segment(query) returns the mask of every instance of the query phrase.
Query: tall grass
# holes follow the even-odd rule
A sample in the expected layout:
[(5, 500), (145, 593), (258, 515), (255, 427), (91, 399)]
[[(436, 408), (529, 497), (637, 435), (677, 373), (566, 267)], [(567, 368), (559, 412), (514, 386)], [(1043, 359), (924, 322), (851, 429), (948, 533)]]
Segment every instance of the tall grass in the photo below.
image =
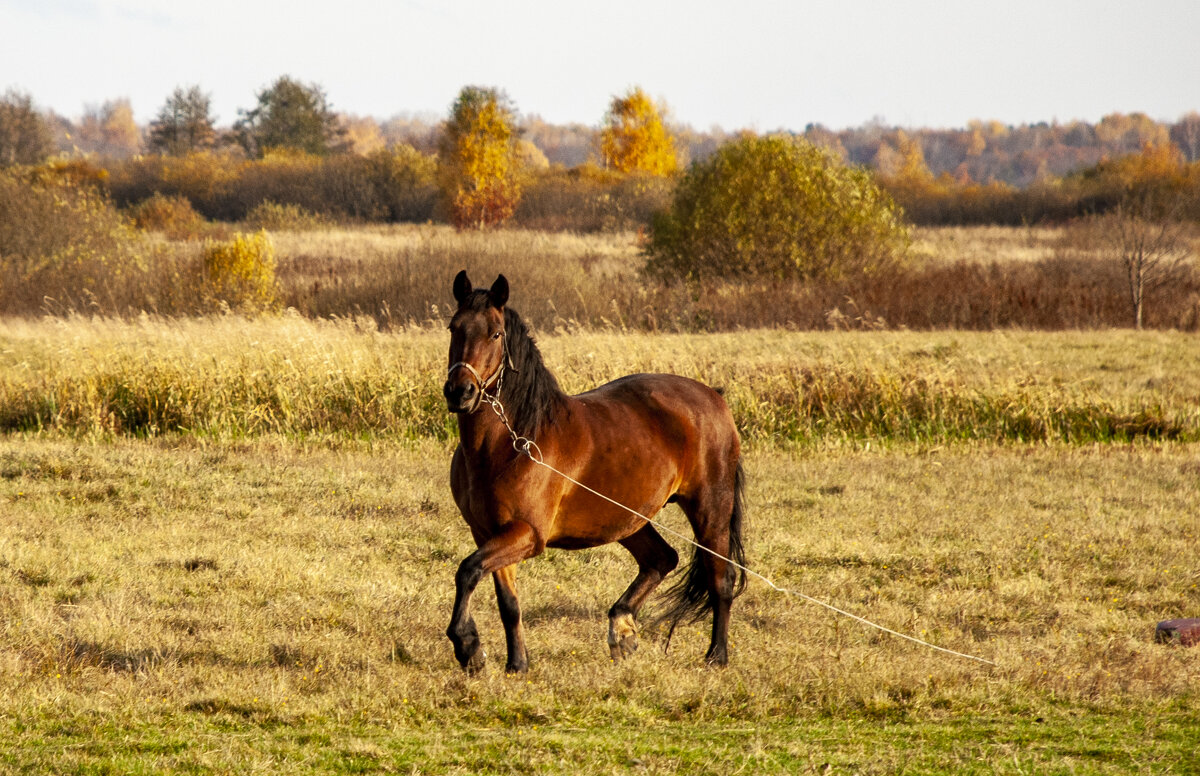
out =
[[(706, 336), (591, 332), (561, 333), (541, 337), (545, 356), (567, 390), (575, 393), (630, 372), (672, 371), (723, 388), (745, 438), (756, 443), (884, 440), (1109, 441), (1137, 438), (1196, 439), (1200, 434), (1200, 387), (1193, 366), (1200, 354), (1196, 339), (1180, 334), (1093, 333), (1035, 334), (812, 333), (750, 332)], [(7, 321), (0, 325), (0, 430), (59, 430), (71, 433), (154, 435), (177, 432), (223, 437), (278, 433), (301, 436), (315, 433), (448, 439), (455, 428), (441, 397), (446, 337), (441, 325), (382, 332), (369, 317), (315, 322), (293, 314), (279, 319), (249, 320), (233, 317), (163, 321), (73, 320)]]

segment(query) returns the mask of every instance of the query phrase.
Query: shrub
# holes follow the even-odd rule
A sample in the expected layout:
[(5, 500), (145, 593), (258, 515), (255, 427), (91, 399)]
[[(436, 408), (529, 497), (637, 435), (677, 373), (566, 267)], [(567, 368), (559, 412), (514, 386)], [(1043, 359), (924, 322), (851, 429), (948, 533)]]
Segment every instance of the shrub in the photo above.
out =
[(693, 164), (678, 186), (671, 207), (654, 218), (647, 250), (647, 270), (656, 276), (684, 278), (754, 276), (803, 279), (840, 276), (873, 271), (894, 262), (907, 250), (908, 232), (891, 197), (879, 189), (870, 175), (861, 168), (846, 166), (831, 153), (799, 138), (777, 137), (745, 137), (727, 144), (705, 161)]
[(126, 221), (94, 186), (73, 183), (70, 176), (60, 176), (57, 170), (35, 169), (0, 175), (0, 309), (7, 313), (26, 313), (42, 310), (48, 305), (62, 309), (114, 309), (128, 305), (134, 276), (146, 270), (142, 243)]
[(185, 197), (198, 212), (207, 218), (217, 220), (236, 220), (246, 213), (240, 197), (242, 179), (247, 162), (236, 153), (226, 152), (196, 151), (180, 157), (146, 156), (113, 163), (110, 168), (111, 174), (107, 184), (113, 198), (119, 206), (129, 207), (150, 198), (156, 193)]
[(273, 245), (268, 235), (262, 231), (250, 235), (237, 234), (232, 241), (212, 244), (205, 249), (203, 258), (206, 276), (206, 295), (211, 302), (244, 312), (253, 313), (273, 310), (277, 305), (277, 291), (275, 275), (276, 262)]
[(530, 175), (513, 221), (525, 228), (582, 232), (616, 231), (641, 228), (648, 225), (653, 214), (669, 206), (674, 183), (668, 178), (643, 174), (624, 174), (587, 165), (570, 169), (552, 168)]
[(187, 198), (179, 195), (164, 195), (156, 191), (152, 196), (129, 209), (129, 214), (134, 226), (145, 231), (158, 231), (172, 239), (195, 239), (199, 237), (205, 225), (205, 221), (195, 209)]
[(328, 225), (324, 219), (299, 205), (291, 204), (281, 204), (267, 199), (251, 208), (242, 223), (247, 227), (254, 230), (285, 231), (303, 231), (323, 228)]

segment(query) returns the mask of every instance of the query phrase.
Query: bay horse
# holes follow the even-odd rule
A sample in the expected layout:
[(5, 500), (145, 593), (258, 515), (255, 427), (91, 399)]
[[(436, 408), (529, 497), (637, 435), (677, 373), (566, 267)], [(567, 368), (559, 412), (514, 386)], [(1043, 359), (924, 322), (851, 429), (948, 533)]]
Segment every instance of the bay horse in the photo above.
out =
[[(613, 661), (630, 655), (637, 647), (636, 616), (649, 595), (678, 564), (678, 555), (648, 521), (610, 503), (535, 461), (536, 457), (579, 482), (650, 519), (668, 503), (678, 503), (687, 517), (698, 542), (712, 553), (694, 549), (687, 575), (668, 592), (671, 604), (662, 618), (673, 629), (683, 619), (695, 621), (712, 612), (711, 642), (706, 657), (708, 664), (725, 665), (728, 659), (728, 626), (732, 601), (745, 585), (743, 538), (743, 480), (739, 437), (729, 408), (719, 392), (696, 381), (670, 374), (634, 374), (573, 397), (563, 393), (518, 313), (507, 306), (510, 284), (501, 274), (489, 288), (474, 289), (464, 269), (453, 280), (453, 294), (458, 306), (449, 324), (448, 372), (443, 391), (448, 411), (457, 415), (460, 440), (451, 463), (451, 489), (478, 549), (461, 561), (456, 574), (456, 595), (448, 635), (459, 663), (471, 674), (481, 669), (486, 659), (469, 606), (475, 588), (485, 575), (492, 574), (507, 645), (507, 672), (526, 672), (529, 663), (516, 588), (516, 565), (550, 548), (583, 549), (617, 541), (635, 557), (638, 575), (609, 610), (608, 644)], [(535, 442), (538, 456), (520, 452), (513, 441), (519, 436)]]

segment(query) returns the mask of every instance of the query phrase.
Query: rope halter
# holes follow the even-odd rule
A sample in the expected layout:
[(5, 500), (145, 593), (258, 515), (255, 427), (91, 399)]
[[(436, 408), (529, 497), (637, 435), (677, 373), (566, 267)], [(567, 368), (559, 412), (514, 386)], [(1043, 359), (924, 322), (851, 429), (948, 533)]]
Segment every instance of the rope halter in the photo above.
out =
[[(464, 361), (456, 362), (449, 367), (447, 373), (447, 381), (457, 368), (464, 368), (472, 377), (478, 390), (478, 396), (475, 406), (470, 410), (471, 414), (478, 410), (482, 403), (488, 399), (487, 390), (495, 383), (497, 387), (496, 394), (498, 395), (502, 386), (502, 377), (510, 360), (505, 335), (501, 334), (502, 357), (498, 369), (485, 381), (476, 369), (470, 364)], [(507, 367), (516, 371), (512, 366)]]

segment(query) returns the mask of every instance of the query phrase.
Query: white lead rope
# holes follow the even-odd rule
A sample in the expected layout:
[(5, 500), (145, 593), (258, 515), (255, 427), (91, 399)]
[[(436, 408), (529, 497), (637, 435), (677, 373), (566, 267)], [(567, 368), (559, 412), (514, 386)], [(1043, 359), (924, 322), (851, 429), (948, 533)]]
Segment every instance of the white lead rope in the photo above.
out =
[(499, 417), (511, 436), (514, 450), (526, 456), (533, 462), (551, 471), (582, 489), (639, 518), (658, 529), (722, 560), (763, 582), (772, 589), (783, 594), (796, 597), (881, 631), (942, 653), (996, 667), (996, 662), (980, 657), (942, 647), (903, 633), (896, 631), (798, 591), (779, 586), (767, 577), (699, 543), (692, 538), (640, 513), (575, 479), (545, 462), (541, 450), (533, 440), (518, 435), (509, 422), (498, 397), (484, 393), (483, 399)]

